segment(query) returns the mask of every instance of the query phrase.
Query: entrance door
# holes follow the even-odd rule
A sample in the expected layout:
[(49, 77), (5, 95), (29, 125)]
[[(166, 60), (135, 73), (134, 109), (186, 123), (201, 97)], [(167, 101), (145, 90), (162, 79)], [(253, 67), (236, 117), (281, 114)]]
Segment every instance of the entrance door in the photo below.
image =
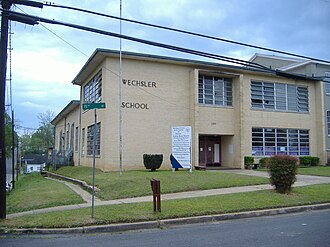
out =
[(201, 136), (199, 142), (199, 165), (202, 166), (220, 166), (221, 162), (220, 161), (221, 157), (220, 152), (220, 144), (221, 142), (220, 137), (213, 137)]

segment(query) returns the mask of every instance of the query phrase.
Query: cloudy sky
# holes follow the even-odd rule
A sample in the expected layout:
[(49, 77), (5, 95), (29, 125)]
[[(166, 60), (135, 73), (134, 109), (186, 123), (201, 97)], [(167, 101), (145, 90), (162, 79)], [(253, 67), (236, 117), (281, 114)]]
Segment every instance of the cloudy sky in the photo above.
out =
[[(122, 0), (122, 16), (126, 18), (185, 30), (289, 52), (330, 61), (330, 0), (227, 0)], [(119, 43), (118, 39), (56, 25), (44, 24), (33, 26), (12, 22), (11, 26), (13, 34), (11, 38), (12, 48), (12, 80), (13, 106), (15, 113), (15, 118), (22, 127), (35, 129), (40, 125), (36, 114), (45, 112), (49, 110), (57, 114), (73, 99), (79, 99), (79, 87), (71, 84), (72, 80), (96, 48), (119, 49)], [(199, 38), (157, 29), (123, 22), (123, 34), (135, 37), (231, 57), (248, 60), (255, 53), (265, 53), (265, 51)], [(23, 6), (13, 6), (12, 10), (55, 20), (87, 26), (112, 32), (119, 32), (119, 21), (53, 7), (44, 7), (42, 10)], [(76, 7), (113, 15), (119, 16), (120, 0), (110, 0), (106, 1), (96, 0), (56, 0), (57, 4)], [(123, 50), (144, 53), (198, 59), (204, 58), (190, 56), (176, 52), (123, 40)], [(10, 88), (7, 84), (7, 96)]]

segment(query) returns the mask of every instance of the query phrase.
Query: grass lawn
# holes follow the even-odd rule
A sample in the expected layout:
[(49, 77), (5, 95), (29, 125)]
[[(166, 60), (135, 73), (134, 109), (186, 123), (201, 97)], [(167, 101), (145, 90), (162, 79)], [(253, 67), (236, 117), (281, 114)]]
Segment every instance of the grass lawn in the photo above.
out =
[[(265, 178), (232, 174), (219, 172), (197, 171), (190, 173), (187, 171), (178, 171), (174, 173), (171, 171), (160, 170), (155, 172), (151, 172), (146, 170), (141, 170), (139, 171), (127, 171), (120, 177), (118, 172), (109, 172), (105, 173), (100, 171), (96, 171), (95, 184), (101, 191), (96, 193), (96, 196), (104, 200), (118, 199), (122, 198), (143, 196), (152, 194), (150, 183), (151, 177), (160, 181), (162, 193), (170, 193), (186, 191), (201, 190), (230, 187), (263, 184), (269, 183), (269, 179)], [(91, 184), (92, 178), (92, 169), (85, 167), (63, 167), (57, 171), (58, 174), (86, 181), (87, 183)]]
[(85, 202), (79, 196), (66, 186), (63, 184), (58, 182), (43, 178), (39, 173), (28, 174), (30, 175), (21, 176), (15, 185), (15, 189), (8, 193), (6, 197), (7, 211), (8, 214), (36, 209), (51, 207), (55, 206), (76, 204)]
[(312, 167), (298, 168), (298, 174), (303, 175), (308, 175), (325, 176), (330, 177), (330, 166), (315, 166), (317, 167)]
[[(216, 214), (271, 208), (319, 203), (326, 202), (330, 202), (330, 184), (323, 184), (303, 187), (294, 188), (291, 194), (279, 194), (271, 190), (213, 196), (198, 198), (164, 201), (162, 201), (162, 213), (153, 213), (152, 203), (140, 203), (126, 204), (107, 206), (99, 206), (95, 208), (95, 224), (105, 224), (127, 222), (145, 221), (181, 217)], [(83, 209), (26, 216), (12, 219), (0, 220), (0, 227), (15, 228), (25, 228), (42, 227), (47, 228), (70, 227), (90, 225), (91, 208)]]

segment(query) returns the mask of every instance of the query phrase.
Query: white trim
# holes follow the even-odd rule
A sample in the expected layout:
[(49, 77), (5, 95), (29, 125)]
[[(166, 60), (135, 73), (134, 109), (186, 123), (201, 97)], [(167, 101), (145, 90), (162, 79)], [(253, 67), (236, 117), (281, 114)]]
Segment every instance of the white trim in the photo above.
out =
[(302, 59), (291, 58), (289, 57), (285, 57), (273, 55), (269, 55), (265, 54), (255, 53), (251, 59), (250, 58), (249, 62), (254, 62), (252, 61), (258, 57), (269, 58), (279, 60), (288, 61), (299, 62), (306, 61)]
[(307, 60), (307, 61), (300, 62), (292, 64), (279, 68), (281, 70), (285, 71), (296, 68), (307, 65), (312, 63), (316, 63), (311, 60)]

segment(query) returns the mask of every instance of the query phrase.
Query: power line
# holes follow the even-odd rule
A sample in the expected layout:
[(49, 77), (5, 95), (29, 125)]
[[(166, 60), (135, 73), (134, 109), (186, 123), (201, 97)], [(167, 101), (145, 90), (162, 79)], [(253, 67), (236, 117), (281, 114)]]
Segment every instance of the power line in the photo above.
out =
[(80, 25), (43, 18), (41, 17), (18, 13), (13, 11), (3, 11), (8, 14), (10, 19), (18, 21), (26, 21), (26, 23), (30, 23), (39, 24), (39, 22), (44, 22), (44, 23), (60, 25), (86, 31), (100, 34), (117, 38), (120, 38), (152, 46), (159, 47), (166, 49), (173, 50), (189, 54), (220, 60), (231, 63), (234, 63), (250, 67), (267, 71), (274, 71), (262, 65), (255, 63), (243, 60), (225, 56), (189, 49), (185, 48), (152, 41), (133, 37), (131, 36), (123, 35), (116, 33)]
[(195, 36), (214, 40), (225, 42), (237, 45), (244, 46), (251, 48), (263, 50), (281, 54), (291, 56), (297, 57), (305, 59), (317, 61), (319, 62), (330, 63), (330, 61), (325, 60), (297, 54), (265, 47), (250, 44), (232, 40), (221, 38), (189, 31), (153, 24), (134, 20), (115, 16), (101, 13), (84, 9), (51, 3), (46, 2), (43, 6), (48, 6), (52, 7), (61, 8), (78, 11), (91, 14), (100, 16), (114, 19), (133, 23), (136, 24), (162, 29), (176, 32)]

